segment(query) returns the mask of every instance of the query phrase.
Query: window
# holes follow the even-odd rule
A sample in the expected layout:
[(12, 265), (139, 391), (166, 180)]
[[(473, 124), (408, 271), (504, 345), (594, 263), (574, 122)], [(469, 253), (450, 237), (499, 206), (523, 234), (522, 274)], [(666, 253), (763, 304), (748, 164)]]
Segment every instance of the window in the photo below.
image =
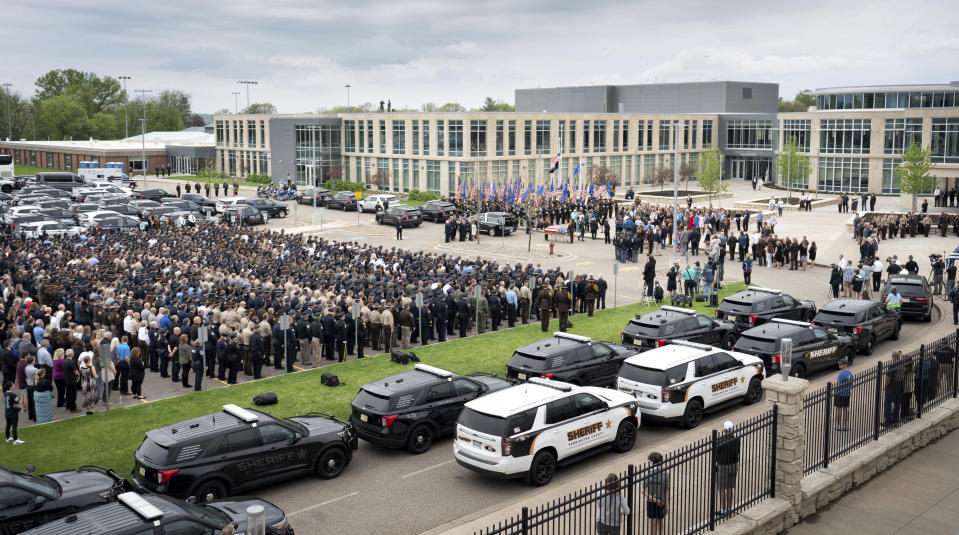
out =
[(752, 98), (752, 88), (748, 87), (743, 87), (742, 90), (742, 98), (745, 100), (751, 100)]
[(715, 325), (712, 320), (707, 317), (701, 316), (696, 316), (696, 320), (699, 327), (706, 328), (714, 327)]
[(414, 159), (411, 164), (412, 166), (412, 189), (421, 190), (420, 181), (420, 161)]
[[(505, 184), (509, 176), (508, 169), (508, 161), (503, 160), (492, 161), (492, 178), (495, 183), (501, 184)], [(517, 172), (514, 176), (518, 176)]]
[(464, 379), (457, 379), (453, 381), (453, 386), (456, 396), (468, 396), (478, 394), (481, 390), (480, 386), (470, 380)]
[(613, 120), (613, 152), (618, 152), (620, 148), (621, 131), (620, 128), (620, 120)]
[(216, 142), (216, 146), (220, 147), (225, 146), (224, 139), (224, 126), (223, 121), (215, 121)]
[(606, 120), (597, 120), (593, 122), (593, 152), (606, 152)]
[(550, 120), (536, 120), (536, 154), (543, 155), (550, 154)]
[(772, 121), (768, 120), (730, 120), (727, 124), (727, 148), (736, 149), (772, 149)]
[(866, 154), (870, 152), (871, 123), (870, 119), (836, 119), (834, 120), (822, 120), (820, 128), (820, 153), (847, 154)]
[(576, 137), (578, 121), (572, 119), (569, 124), (569, 140), (568, 144), (569, 148), (569, 153), (573, 154), (577, 152)]
[(355, 121), (351, 120), (343, 121), (344, 126), (344, 130), (345, 152), (355, 152), (356, 145), (355, 134)]
[(419, 128), (420, 120), (412, 120), (412, 155), (419, 155), (420, 139), (420, 126)]
[(402, 178), (403, 192), (410, 192), (410, 160), (404, 159), (402, 162), (402, 167), (403, 171)]
[(252, 148), (257, 148), (256, 133), (256, 125), (257, 121), (253, 120), (247, 120), (247, 136), (248, 140), (247, 147)]
[[(882, 185), (881, 193), (897, 194), (901, 193), (900, 186), (900, 178), (896, 171), (902, 160), (896, 158), (883, 158)], [(931, 194), (936, 185), (934, 185), (930, 189), (921, 193)]]
[(426, 156), (430, 155), (430, 124), (428, 120), (424, 120), (422, 124), (423, 130), (422, 153)]
[(629, 136), (630, 120), (623, 120), (622, 125), (623, 123), (622, 132), (622, 149), (624, 152), (629, 150)]
[(589, 153), (591, 145), (590, 143), (591, 135), (591, 120), (584, 120), (583, 137), (583, 153)]
[(738, 368), (742, 365), (736, 359), (725, 353), (716, 353), (712, 355), (717, 371), (724, 371)]
[(516, 153), (516, 120), (509, 120), (508, 123), (507, 141), (508, 149), (508, 155), (513, 157)]
[(614, 355), (613, 351), (603, 344), (594, 344), (592, 347), (592, 351), (596, 359), (608, 358)]
[(697, 145), (697, 129), (698, 121), (693, 120), (695, 121), (691, 121), (690, 139), (690, 143), (689, 145), (691, 149), (696, 149)]
[(683, 149), (689, 149), (690, 143), (690, 120), (683, 120)]
[(70, 154), (65, 154), (64, 157), (65, 166), (65, 170), (72, 170), (72, 155)]
[(428, 160), (426, 169), (427, 187), (428, 191), (435, 192), (440, 192), (440, 162), (436, 160)]
[(427, 401), (437, 401), (446, 399), (452, 397), (453, 393), (449, 382), (443, 382), (429, 388), (427, 395)]
[(385, 120), (378, 121), (379, 127), (379, 152), (382, 154), (386, 153), (386, 129), (387, 129)]
[(548, 403), (546, 409), (546, 417), (545, 422), (547, 425), (562, 422), (574, 416), (575, 412), (575, 408), (572, 404), (569, 397), (565, 397)]
[(794, 140), (799, 149), (799, 152), (808, 153), (810, 148), (811, 120), (805, 119), (803, 120), (784, 120), (783, 124), (784, 136), (784, 145)]
[(829, 340), (829, 336), (824, 329), (820, 328), (813, 328), (813, 334), (817, 340), (822, 341)]
[(931, 161), (934, 163), (959, 163), (959, 118), (935, 118), (932, 120)]
[(884, 127), (884, 154), (900, 154), (914, 142), (921, 144), (922, 118), (909, 118), (907, 119), (886, 119)]
[(504, 120), (496, 120), (495, 147), (495, 151), (496, 156), (504, 156)]
[(0, 486), (0, 511), (12, 509), (32, 504), (36, 498), (37, 494), (12, 486)]
[(791, 297), (783, 294), (781, 298), (783, 303), (786, 306), (792, 307), (796, 305), (796, 303)]
[(532, 121), (527, 119), (524, 123), (524, 155), (532, 155)]
[(392, 132), (393, 136), (392, 143), (393, 154), (401, 155), (405, 153), (405, 120), (392, 120)]
[(698, 358), (695, 362), (695, 373), (697, 377), (705, 377), (714, 373), (717, 371), (712, 354)]
[(163, 526), (163, 533), (166, 535), (216, 535), (217, 530), (211, 528), (192, 520), (178, 520)]
[(450, 157), (463, 157), (463, 120), (448, 120), (449, 149), (448, 153)]
[(294, 433), (290, 430), (277, 424), (267, 424), (259, 427), (259, 432), (263, 445), (278, 443), (289, 443), (294, 437)]
[(444, 156), (445, 152), (445, 122), (442, 120), (437, 120), (437, 141), (438, 145), (437, 156)]
[(448, 188), (448, 192), (455, 192), (455, 188), (457, 183), (456, 162), (454, 161), (448, 161), (448, 175), (447, 180)]
[(868, 192), (868, 158), (851, 158), (821, 157), (819, 161), (818, 174), (818, 189), (822, 191), (843, 192)]
[(49, 168), (53, 168), (53, 153), (49, 151), (45, 152), (46, 163), (46, 167)]
[(373, 120), (367, 120), (367, 153), (373, 153), (374, 149), (374, 133)]
[(265, 121), (259, 121), (260, 143), (260, 148), (265, 148), (266, 146)]
[(224, 453), (234, 452), (259, 446), (260, 443), (253, 428), (249, 428), (230, 433), (223, 438), (219, 447), (219, 452)]
[(668, 120), (659, 120), (659, 150), (670, 150), (672, 147), (670, 141), (670, 137), (671, 125)]
[(596, 397), (590, 394), (584, 393), (578, 393), (571, 397), (574, 408), (574, 416), (580, 416), (605, 409), (607, 408), (606, 404)]
[(366, 132), (363, 121), (359, 121), (359, 127), (358, 132), (359, 136), (358, 143), (358, 152), (364, 152), (366, 149)]
[(487, 148), (486, 142), (487, 126), (487, 120), (470, 120), (470, 156), (486, 156)]

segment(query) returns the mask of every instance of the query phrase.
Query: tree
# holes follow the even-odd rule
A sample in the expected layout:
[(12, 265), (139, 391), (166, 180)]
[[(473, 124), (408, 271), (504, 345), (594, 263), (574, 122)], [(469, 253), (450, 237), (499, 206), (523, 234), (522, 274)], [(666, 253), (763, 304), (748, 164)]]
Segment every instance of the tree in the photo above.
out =
[(232, 112), (227, 108), (222, 108), (214, 112), (214, 115), (232, 115)]
[(86, 111), (82, 105), (69, 96), (59, 95), (42, 100), (37, 107), (37, 125), (39, 137), (55, 140), (63, 140), (75, 138), (81, 139), (89, 136), (90, 126)]
[(791, 190), (797, 187), (796, 182), (802, 183), (804, 178), (808, 175), (810, 164), (809, 157), (801, 152), (795, 135), (790, 137), (786, 144), (778, 154), (776, 163), (777, 169), (777, 174), (780, 178), (782, 184)]
[(665, 166), (658, 168), (654, 171), (653, 180), (653, 184), (659, 188), (663, 189), (665, 183), (673, 177), (674, 172), (671, 167)]
[(198, 114), (191, 114), (188, 121), (186, 123), (193, 127), (201, 127), (206, 126), (205, 119)]
[(252, 103), (246, 108), (241, 111), (242, 114), (273, 114), (277, 113), (277, 109), (273, 104), (269, 103)]
[(778, 112), (803, 112), (807, 111), (809, 107), (815, 105), (816, 101), (815, 97), (809, 94), (810, 90), (806, 89), (797, 93), (797, 94), (793, 101), (784, 100), (780, 99), (778, 105)]
[(896, 175), (899, 179), (901, 192), (912, 195), (912, 211), (916, 211), (917, 205), (917, 195), (930, 190), (936, 185), (937, 179), (927, 173), (931, 168), (931, 149), (924, 148), (913, 140), (908, 149), (902, 155), (902, 162), (895, 168)]
[(116, 139), (119, 135), (119, 123), (116, 117), (110, 113), (100, 112), (93, 116), (89, 123), (90, 136), (99, 140), (105, 140)]
[(491, 97), (486, 97), (483, 106), (473, 111), (494, 112), (510, 112), (515, 111), (515, 108), (511, 105), (507, 103), (497, 101)]
[(727, 185), (721, 182), (722, 174), (722, 155), (718, 148), (713, 148), (709, 146), (707, 151), (700, 155), (698, 163), (699, 167), (697, 179), (701, 189), (707, 193), (711, 204), (713, 195), (719, 194), (727, 189)]
[(339, 163), (331, 165), (327, 170), (325, 174), (326, 174), (326, 181), (329, 182), (335, 181), (341, 179), (343, 174), (342, 166)]
[(377, 171), (370, 176), (370, 184), (373, 189), (379, 190), (381, 186), (389, 184), (390, 175), (389, 171), (381, 169)]
[(434, 112), (441, 111), (435, 103), (431, 102), (427, 102), (422, 104), (420, 108), (422, 112)]
[(57, 69), (48, 72), (37, 79), (35, 83), (37, 89), (35, 97), (36, 102), (40, 102), (56, 96), (70, 96), (85, 109), (88, 118), (99, 112), (105, 111), (124, 102), (124, 93), (119, 81), (109, 76), (99, 77), (94, 73), (77, 71), (73, 69)]
[(442, 112), (465, 112), (466, 108), (462, 106), (462, 105), (458, 103), (451, 102), (445, 104), (440, 107), (437, 111)]
[(164, 107), (162, 108), (155, 108), (148, 111), (146, 127), (147, 132), (158, 131), (178, 131), (184, 129), (184, 124), (179, 111), (172, 107)]
[[(6, 138), (9, 133), (11, 140), (24, 139), (28, 137), (28, 130), (34, 111), (34, 106), (29, 100), (24, 98), (17, 94), (11, 93), (6, 93), (4, 87), (0, 86), (0, 137)], [(8, 123), (8, 108), (10, 119)], [(8, 132), (8, 124), (10, 128)]]
[(593, 164), (589, 169), (587, 175), (590, 181), (597, 186), (604, 186), (609, 183), (614, 187), (618, 185), (618, 177), (612, 170), (607, 167)]
[(162, 90), (156, 102), (157, 106), (162, 108), (167, 107), (171, 107), (180, 112), (184, 124), (190, 123), (191, 111), (190, 95), (180, 90)]
[(696, 175), (697, 170), (696, 166), (690, 163), (686, 162), (681, 162), (679, 169), (679, 176), (685, 180), (686, 184), (686, 190), (689, 191), (689, 179)]

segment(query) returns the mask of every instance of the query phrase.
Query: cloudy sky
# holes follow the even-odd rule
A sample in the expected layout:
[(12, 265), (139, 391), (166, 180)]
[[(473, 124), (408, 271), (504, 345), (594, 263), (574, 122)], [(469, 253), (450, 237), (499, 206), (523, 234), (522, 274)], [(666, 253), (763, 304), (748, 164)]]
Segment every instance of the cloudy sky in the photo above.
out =
[(300, 113), (347, 103), (345, 84), (351, 84), (351, 104), (391, 99), (395, 108), (453, 101), (476, 108), (487, 95), (513, 103), (514, 88), (599, 84), (671, 82), (730, 79), (780, 83), (780, 96), (790, 99), (800, 89), (846, 85), (946, 82), (959, 79), (959, 12), (953, 0), (841, 1), (604, 0), (587, 2), (563, 0), (418, 1), (310, 0), (166, 0), (147, 2), (124, 0), (44, 0), (40, 2), (8, 2), (4, 10), (4, 78), (19, 94), (33, 95), (35, 78), (53, 68), (72, 68), (104, 74), (132, 76), (127, 89), (180, 89), (192, 94), (194, 111), (205, 112), (234, 107), (233, 91), (241, 91), (240, 108), (247, 98), (237, 79), (258, 80), (250, 92), (252, 102), (272, 101), (282, 113)]

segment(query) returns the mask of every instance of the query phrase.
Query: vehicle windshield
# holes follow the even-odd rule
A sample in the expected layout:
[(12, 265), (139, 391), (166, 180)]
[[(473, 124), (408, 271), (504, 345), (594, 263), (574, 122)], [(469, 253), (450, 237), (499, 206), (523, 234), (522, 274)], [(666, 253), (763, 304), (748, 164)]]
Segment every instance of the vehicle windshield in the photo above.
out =
[(372, 408), (372, 409), (380, 411), (385, 411), (389, 409), (389, 398), (371, 393), (364, 389), (361, 389), (354, 400), (354, 404), (360, 407)]
[(15, 472), (11, 471), (10, 474), (18, 485), (25, 487), (42, 494), (57, 496), (59, 493), (58, 488), (58, 484), (53, 480), (44, 476), (36, 476), (31, 474)]
[(922, 285), (916, 284), (897, 284), (895, 286), (901, 295), (905, 297), (925, 297), (925, 293), (924, 289)]
[(689, 367), (685, 364), (675, 366), (667, 370), (655, 369), (626, 363), (620, 369), (619, 376), (625, 379), (633, 381), (641, 384), (659, 386), (670, 386), (684, 381), (686, 372)]
[(468, 408), (464, 408), (459, 417), (458, 423), (464, 427), (484, 434), (496, 436), (510, 436), (507, 419), (482, 413)]
[(177, 502), (186, 511), (195, 517), (203, 519), (218, 526), (224, 526), (232, 521), (225, 513), (209, 506), (201, 505), (185, 502)]

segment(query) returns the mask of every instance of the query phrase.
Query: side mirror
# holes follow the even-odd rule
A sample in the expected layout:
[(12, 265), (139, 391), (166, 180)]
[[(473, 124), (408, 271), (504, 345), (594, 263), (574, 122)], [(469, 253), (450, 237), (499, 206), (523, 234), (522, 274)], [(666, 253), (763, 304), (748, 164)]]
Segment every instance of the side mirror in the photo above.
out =
[(31, 473), (35, 472), (35, 466), (31, 464), (32, 465), (27, 465), (26, 469), (27, 473)]
[(189, 496), (186, 500), (186, 502), (192, 504), (196, 504), (197, 502), (197, 500), (195, 496)]

